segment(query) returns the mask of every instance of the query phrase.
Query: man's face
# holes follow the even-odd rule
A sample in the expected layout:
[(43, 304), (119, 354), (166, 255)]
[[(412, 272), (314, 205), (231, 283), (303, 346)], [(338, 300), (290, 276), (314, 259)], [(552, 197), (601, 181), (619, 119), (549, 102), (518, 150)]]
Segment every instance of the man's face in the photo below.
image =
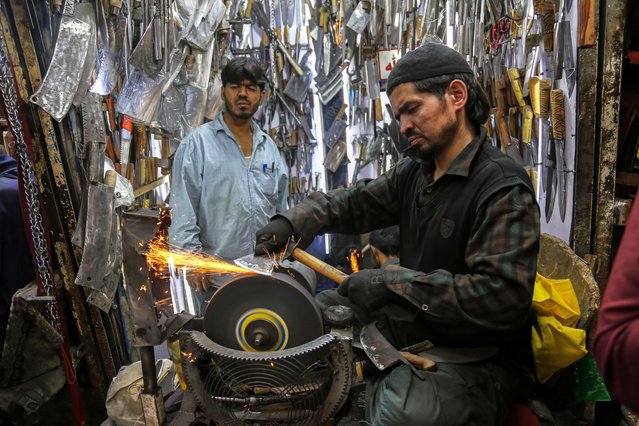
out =
[(237, 83), (228, 83), (222, 87), (222, 97), (225, 103), (226, 112), (238, 119), (249, 119), (254, 115), (262, 102), (264, 97), (264, 93), (260, 88), (258, 84), (254, 83), (247, 79)]
[(408, 139), (410, 145), (418, 158), (424, 159), (431, 158), (452, 144), (454, 136), (459, 126), (459, 122), (451, 103), (451, 96), (447, 89), (441, 99), (431, 93), (417, 92), (413, 83), (399, 84), (393, 91), (390, 97), (390, 103), (400, 124), (400, 130)]

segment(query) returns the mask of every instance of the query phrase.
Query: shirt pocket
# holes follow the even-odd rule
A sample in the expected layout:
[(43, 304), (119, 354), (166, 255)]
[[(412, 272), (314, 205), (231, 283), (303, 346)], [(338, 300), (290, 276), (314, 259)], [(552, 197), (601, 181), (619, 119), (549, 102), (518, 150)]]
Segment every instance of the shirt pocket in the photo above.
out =
[(273, 203), (277, 202), (278, 190), (277, 170), (270, 162), (269, 164), (263, 163), (256, 163), (251, 168), (251, 175), (257, 194), (262, 197)]

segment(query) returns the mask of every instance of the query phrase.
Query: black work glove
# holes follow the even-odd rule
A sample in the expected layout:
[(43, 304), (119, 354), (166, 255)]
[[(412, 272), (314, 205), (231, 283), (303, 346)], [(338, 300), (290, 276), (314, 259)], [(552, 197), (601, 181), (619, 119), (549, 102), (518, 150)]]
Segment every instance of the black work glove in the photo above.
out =
[(292, 239), (294, 232), (291, 224), (285, 217), (277, 217), (256, 232), (256, 241), (255, 254), (262, 255), (283, 250), (286, 247), (287, 243), (293, 243)]
[(387, 288), (384, 271), (377, 269), (366, 269), (352, 274), (339, 285), (337, 291), (341, 296), (348, 297), (351, 302), (368, 310), (377, 310), (387, 303), (392, 292)]

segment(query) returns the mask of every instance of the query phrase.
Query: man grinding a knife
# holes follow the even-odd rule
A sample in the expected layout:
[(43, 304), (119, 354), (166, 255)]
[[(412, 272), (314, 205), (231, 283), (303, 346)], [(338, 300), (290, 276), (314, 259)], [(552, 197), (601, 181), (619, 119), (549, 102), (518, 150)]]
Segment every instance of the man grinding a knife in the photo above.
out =
[(438, 371), (425, 373), (426, 380), (420, 381), (405, 364), (379, 374), (372, 382), (366, 415), (372, 424), (467, 425), (502, 425), (515, 398), (523, 397), (534, 378), (534, 365), (530, 343), (532, 294), (539, 243), (539, 210), (530, 180), (523, 168), (490, 144), (483, 126), (489, 115), (488, 102), (470, 67), (459, 53), (442, 44), (428, 43), (400, 58), (388, 78), (387, 90), (393, 110), (410, 145), (403, 160), (390, 170), (374, 180), (362, 180), (352, 187), (326, 193), (315, 192), (294, 208), (273, 217), (270, 223), (257, 232), (257, 254), (282, 248), (291, 236), (304, 248), (316, 235), (328, 232), (361, 233), (396, 224), (400, 226), (401, 262), (382, 270), (365, 270), (352, 274), (337, 290), (361, 311), (371, 312), (390, 306), (388, 321), (395, 321), (395, 326), (380, 330), (397, 349), (429, 339), (438, 348), (465, 352), (467, 361), (438, 359)]
[[(252, 118), (264, 99), (265, 76), (261, 66), (253, 58), (239, 57), (230, 61), (221, 72), (222, 85), (221, 94), (225, 107), (214, 120), (198, 127), (183, 140), (177, 149), (174, 160), (170, 203), (172, 210), (172, 223), (169, 231), (171, 244), (184, 249), (205, 253), (226, 259), (234, 259), (251, 253), (253, 249), (253, 234), (267, 222), (269, 217), (286, 209), (287, 183), (286, 167), (273, 140), (259, 128)], [(208, 285), (219, 285), (206, 276), (189, 277), (189, 282), (198, 292), (198, 297), (203, 305), (212, 296), (213, 290)]]

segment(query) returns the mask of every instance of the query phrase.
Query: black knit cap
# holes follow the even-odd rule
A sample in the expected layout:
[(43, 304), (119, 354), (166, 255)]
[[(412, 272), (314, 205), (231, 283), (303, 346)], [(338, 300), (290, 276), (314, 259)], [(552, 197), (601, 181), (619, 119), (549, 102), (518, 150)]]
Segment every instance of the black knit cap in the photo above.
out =
[(391, 92), (393, 88), (400, 84), (448, 74), (461, 73), (466, 73), (473, 74), (472, 70), (461, 54), (444, 44), (438, 43), (428, 42), (416, 49), (407, 53), (396, 63), (389, 76), (387, 82), (387, 94)]

